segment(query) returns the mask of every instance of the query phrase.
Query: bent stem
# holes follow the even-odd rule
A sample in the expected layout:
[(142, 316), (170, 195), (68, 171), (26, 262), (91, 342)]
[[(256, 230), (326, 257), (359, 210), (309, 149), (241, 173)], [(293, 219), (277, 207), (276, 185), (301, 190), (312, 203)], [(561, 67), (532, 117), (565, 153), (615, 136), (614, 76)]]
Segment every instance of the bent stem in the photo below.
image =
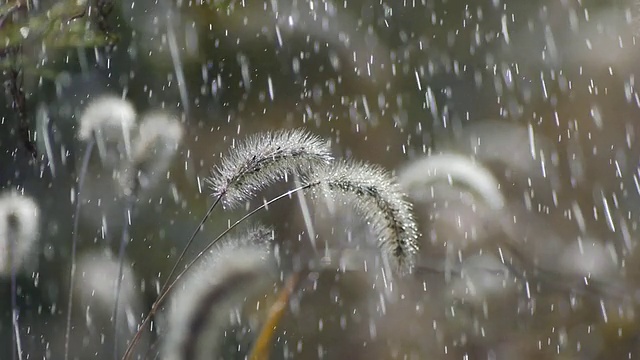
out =
[[(224, 195), (222, 192), (216, 199), (212, 205), (208, 209), (205, 215), (204, 215), (196, 229), (194, 230), (182, 251), (168, 275), (159, 293), (164, 294), (170, 284), (170, 281), (177, 269), (179, 264), (185, 255), (198, 233), (202, 231), (206, 222)], [(140, 330), (139, 330), (134, 337), (123, 357), (124, 360), (129, 356), (131, 344), (138, 341)], [(154, 307), (152, 305), (152, 312), (144, 321), (142, 325), (143, 326), (147, 323), (149, 318), (155, 313)], [(113, 317), (118, 315), (116, 313), (117, 309), (118, 299), (116, 297), (116, 306)], [(122, 262), (121, 264), (120, 275), (118, 278), (118, 283), (122, 274)], [(117, 348), (113, 350), (117, 359)], [(125, 238), (125, 234), (123, 232), (123, 242)], [(164, 297), (161, 295), (157, 301)], [(121, 253), (124, 251), (121, 247)]]
[(316, 182), (300, 186), (286, 192), (266, 202), (250, 212), (237, 221), (219, 235), (212, 241), (190, 262), (186, 266), (166, 288), (159, 296), (153, 304), (150, 311), (144, 319), (138, 330), (129, 344), (125, 353), (122, 358), (122, 360), (130, 359), (133, 351), (139, 340), (146, 326), (157, 311), (159, 307), (169, 293), (183, 275), (208, 251), (223, 237), (240, 224), (256, 213), (274, 203), (297, 192), (310, 188), (318, 184)]
[(69, 356), (69, 349), (71, 325), (71, 318), (73, 302), (73, 294), (75, 283), (76, 262), (77, 244), (78, 238), (79, 218), (81, 203), (81, 191), (83, 187), (88, 166), (92, 151), (96, 141), (92, 139), (89, 142), (86, 149), (81, 166), (80, 174), (78, 176), (78, 181), (76, 195), (76, 202), (74, 211), (74, 215), (72, 239), (71, 260), (71, 268), (70, 275), (68, 301), (65, 337), (65, 352), (64, 359), (67, 360)]
[(265, 323), (248, 357), (249, 360), (267, 360), (270, 354), (269, 347), (272, 342), (273, 337), (278, 324), (282, 318), (284, 314), (290, 298), (301, 278), (300, 273), (295, 273), (290, 276), (285, 286), (280, 292), (276, 302), (271, 306)]
[(200, 222), (197, 228), (193, 232), (178, 258), (177, 259), (162, 287), (160, 293), (163, 293), (166, 289), (169, 282), (176, 271), (178, 266), (180, 262), (184, 257), (188, 249), (193, 242), (198, 233), (202, 231), (206, 222), (212, 213), (215, 208), (221, 200), (225, 193), (221, 193), (216, 199), (212, 205), (208, 208), (207, 212)]

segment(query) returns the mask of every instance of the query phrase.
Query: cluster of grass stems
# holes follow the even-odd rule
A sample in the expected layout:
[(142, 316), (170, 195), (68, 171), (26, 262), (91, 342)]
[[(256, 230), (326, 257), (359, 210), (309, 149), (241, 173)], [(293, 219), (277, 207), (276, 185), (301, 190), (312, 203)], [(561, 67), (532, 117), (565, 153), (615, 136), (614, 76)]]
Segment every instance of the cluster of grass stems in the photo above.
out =
[[(382, 262), (381, 270), (386, 278), (411, 276), (416, 272), (434, 270), (416, 263), (420, 236), (412, 205), (405, 197), (421, 197), (420, 193), (442, 178), (453, 179), (474, 191), (492, 211), (500, 211), (505, 205), (505, 199), (495, 185), (497, 181), (491, 173), (466, 157), (449, 154), (426, 157), (400, 172), (400, 182), (380, 167), (363, 162), (334, 159), (328, 142), (301, 129), (292, 129), (255, 134), (237, 143), (213, 170), (208, 180), (213, 199), (197, 227), (193, 230), (160, 288), (159, 294), (124, 351), (123, 360), (132, 358), (143, 334), (171, 294), (179, 297), (176, 287), (190, 273), (207, 256), (217, 253), (218, 270), (203, 269), (216, 279), (194, 299), (189, 313), (181, 313), (170, 322), (164, 352), (183, 359), (196, 357), (202, 346), (194, 343), (195, 333), (211, 328), (204, 319), (229, 309), (246, 295), (246, 290), (260, 283), (261, 276), (277, 267), (264, 259), (269, 258), (275, 233), (269, 228), (255, 227), (240, 235), (229, 236), (250, 218), (274, 203), (300, 193), (341, 203), (350, 208), (366, 222), (380, 251)], [(114, 326), (114, 357), (118, 358), (118, 316), (126, 247), (130, 240), (131, 214), (138, 198), (149, 188), (162, 179), (158, 176), (165, 174), (182, 138), (182, 130), (178, 121), (162, 113), (147, 113), (137, 125), (137, 113), (129, 103), (121, 98), (105, 96), (89, 104), (81, 117), (78, 138), (86, 144), (76, 185), (68, 301), (65, 337), (65, 359), (69, 359), (79, 224), (83, 189), (89, 165), (97, 150), (103, 166), (112, 168), (124, 199), (124, 220), (116, 257), (120, 269), (116, 279), (111, 320)], [(217, 207), (235, 208), (246, 204), (261, 191), (273, 184), (295, 179), (293, 188), (251, 210), (219, 234), (184, 265), (185, 256)], [(288, 301), (308, 272), (316, 270), (308, 266), (285, 275), (275, 303), (271, 306), (249, 354), (250, 359), (268, 359), (274, 331), (287, 308)], [(511, 262), (502, 262), (513, 277), (527, 283), (536, 279), (548, 286), (564, 286), (561, 281), (552, 282), (556, 274), (537, 268), (528, 273)], [(512, 243), (501, 244), (521, 265), (529, 261)], [(4, 214), (2, 226), (11, 230), (11, 214)], [(21, 264), (11, 264), (10, 276), (15, 289), (15, 273)], [(15, 353), (22, 354), (17, 330), (14, 341)], [(14, 327), (18, 328), (15, 299), (12, 299)], [(23, 236), (15, 229), (16, 238), (38, 237), (32, 232)], [(584, 291), (607, 288), (594, 279), (596, 285)], [(445, 264), (445, 274), (458, 271)], [(28, 212), (38, 208), (27, 204)], [(304, 222), (311, 222), (307, 214)], [(180, 321), (192, 323), (179, 325)]]

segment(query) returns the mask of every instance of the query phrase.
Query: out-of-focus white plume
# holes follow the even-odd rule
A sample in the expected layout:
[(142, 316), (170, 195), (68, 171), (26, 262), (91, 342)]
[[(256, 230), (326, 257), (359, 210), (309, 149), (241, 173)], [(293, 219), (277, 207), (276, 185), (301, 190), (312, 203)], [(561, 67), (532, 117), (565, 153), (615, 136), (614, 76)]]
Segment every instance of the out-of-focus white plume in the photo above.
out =
[(0, 195), (0, 277), (10, 277), (13, 265), (18, 271), (30, 268), (37, 263), (36, 245), (39, 235), (39, 223), (40, 213), (39, 208), (35, 201), (30, 197), (14, 191), (7, 191)]

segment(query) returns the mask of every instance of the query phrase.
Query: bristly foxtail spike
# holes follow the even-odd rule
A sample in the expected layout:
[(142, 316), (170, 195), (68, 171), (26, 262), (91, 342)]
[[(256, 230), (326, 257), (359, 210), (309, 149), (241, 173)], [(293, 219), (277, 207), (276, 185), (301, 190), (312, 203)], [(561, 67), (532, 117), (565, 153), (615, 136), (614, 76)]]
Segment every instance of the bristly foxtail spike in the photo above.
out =
[(418, 235), (417, 225), (412, 212), (412, 205), (404, 199), (404, 195), (392, 177), (380, 167), (360, 162), (347, 161), (325, 166), (305, 178), (309, 191), (319, 190), (330, 196), (336, 196), (348, 204), (353, 205), (355, 210), (369, 223), (378, 239), (378, 245), (382, 250), (384, 258), (391, 264), (396, 272), (402, 274), (410, 272), (414, 262), (414, 257), (418, 250)]
[(222, 163), (214, 168), (209, 182), (215, 197), (222, 196), (225, 205), (232, 207), (237, 206), (251, 197), (258, 191), (292, 174), (301, 175), (311, 171), (316, 166), (326, 164), (332, 160), (329, 145), (325, 140), (300, 129), (295, 129), (258, 134), (250, 137), (230, 151), (229, 155), (223, 158)]
[(220, 346), (230, 319), (229, 314), (242, 306), (246, 300), (272, 286), (277, 280), (275, 259), (271, 253), (271, 243), (274, 235), (271, 228), (259, 225), (251, 227), (232, 235), (210, 252), (201, 264), (189, 274), (180, 287), (176, 289), (170, 300), (166, 317), (166, 335), (162, 352), (165, 359), (175, 360), (221, 358)]
[(223, 159), (221, 164), (213, 169), (211, 178), (207, 180), (212, 189), (215, 200), (206, 213), (181, 252), (162, 287), (162, 292), (170, 281), (184, 255), (221, 199), (226, 205), (231, 207), (236, 206), (270, 184), (294, 174), (299, 175), (312, 171), (314, 167), (327, 163), (332, 160), (329, 144), (321, 138), (299, 129), (293, 130), (281, 130), (273, 132), (253, 135), (237, 146)]

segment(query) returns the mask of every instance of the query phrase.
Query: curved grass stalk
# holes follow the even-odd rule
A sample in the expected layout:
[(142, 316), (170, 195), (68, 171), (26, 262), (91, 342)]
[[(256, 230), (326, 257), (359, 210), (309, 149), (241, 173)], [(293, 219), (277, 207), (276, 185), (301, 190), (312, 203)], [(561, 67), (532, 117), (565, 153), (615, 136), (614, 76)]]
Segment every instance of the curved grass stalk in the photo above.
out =
[[(184, 274), (216, 243), (230, 231), (262, 209), (279, 200), (300, 191), (310, 189), (321, 185), (335, 193), (344, 196), (347, 201), (354, 203), (355, 207), (371, 224), (386, 255), (394, 261), (397, 271), (403, 272), (412, 266), (412, 256), (417, 250), (417, 234), (416, 225), (411, 212), (411, 205), (402, 198), (397, 186), (387, 174), (379, 168), (362, 163), (351, 163), (345, 162), (333, 167), (326, 166), (314, 174), (305, 174), (305, 185), (299, 186), (270, 200), (248, 213), (220, 234), (201, 251), (176, 277), (172, 282), (169, 276), (160, 293), (125, 352), (123, 359), (129, 359), (144, 329), (168, 294)], [(224, 168), (227, 180), (223, 181), (221, 186), (213, 185), (218, 197), (194, 234), (186, 245), (190, 245), (191, 241), (213, 209), (230, 187), (236, 185), (235, 180), (243, 183), (242, 179), (249, 183), (265, 175), (255, 175), (270, 164), (255, 160), (255, 156), (249, 151), (244, 151), (251, 166), (247, 167), (247, 163), (240, 161), (231, 162), (240, 165), (241, 172), (227, 164)], [(234, 200), (250, 196), (257, 187), (253, 186), (249, 190), (236, 189)], [(289, 161), (288, 168), (294, 171), (299, 165), (283, 158), (279, 149), (278, 156), (271, 159)], [(268, 170), (272, 175), (268, 181), (274, 181), (274, 174), (287, 175), (282, 168)], [(247, 171), (258, 178), (247, 178)], [(278, 149), (283, 142), (280, 138)], [(173, 269), (177, 269), (177, 263)]]
[(307, 189), (317, 184), (307, 184), (288, 191), (266, 202), (245, 215), (234, 223), (220, 234), (203, 249), (193, 260), (188, 263), (182, 271), (178, 274), (174, 280), (169, 283), (154, 302), (150, 311), (144, 319), (138, 330), (129, 344), (127, 349), (122, 358), (124, 360), (130, 359), (134, 349), (138, 342), (146, 326), (151, 320), (164, 300), (184, 274), (201, 258), (221, 239), (240, 224), (258, 212), (274, 203), (299, 191)]
[(160, 290), (160, 294), (164, 293), (184, 256), (218, 204), (223, 200), (228, 206), (233, 206), (253, 196), (256, 191), (290, 175), (299, 175), (316, 165), (328, 162), (332, 159), (328, 145), (318, 137), (301, 130), (284, 130), (272, 133), (258, 134), (250, 137), (231, 152), (219, 167), (214, 168), (212, 177), (209, 181), (216, 198), (188, 240), (174, 264)]
[[(382, 246), (385, 254), (393, 258), (400, 271), (410, 267), (411, 256), (417, 249), (416, 239), (417, 235), (409, 203), (405, 202), (390, 179), (383, 171), (378, 168), (364, 164), (344, 163), (332, 168), (328, 167), (316, 174), (308, 176), (305, 184), (288, 191), (268, 201), (245, 215), (220, 234), (201, 251), (165, 288), (153, 304), (149, 313), (144, 319), (138, 331), (130, 343), (122, 359), (129, 359), (144, 329), (158, 309), (160, 305), (178, 281), (209, 249), (228, 233), (251, 216), (275, 202), (297, 192), (307, 190), (324, 185), (328, 189), (345, 196), (346, 200), (353, 202), (362, 215), (370, 221), (379, 238), (379, 242)], [(376, 218), (372, 213), (378, 210), (382, 212)]]
[(203, 229), (204, 225), (217, 205), (222, 201), (232, 206), (251, 197), (258, 190), (291, 174), (298, 175), (316, 165), (329, 162), (332, 158), (329, 151), (329, 147), (319, 138), (301, 130), (293, 130), (254, 135), (241, 144), (225, 158), (219, 167), (214, 168), (212, 177), (208, 180), (216, 198), (190, 237), (177, 259), (162, 287), (160, 293), (164, 291), (198, 233)]
[(160, 293), (163, 293), (166, 289), (168, 285), (171, 278), (175, 273), (181, 260), (183, 259), (198, 233), (204, 229), (204, 225), (212, 213), (215, 208), (222, 199), (222, 195), (219, 195), (213, 203), (209, 208), (197, 227), (192, 233), (189, 239), (178, 257), (164, 283), (161, 288)]

